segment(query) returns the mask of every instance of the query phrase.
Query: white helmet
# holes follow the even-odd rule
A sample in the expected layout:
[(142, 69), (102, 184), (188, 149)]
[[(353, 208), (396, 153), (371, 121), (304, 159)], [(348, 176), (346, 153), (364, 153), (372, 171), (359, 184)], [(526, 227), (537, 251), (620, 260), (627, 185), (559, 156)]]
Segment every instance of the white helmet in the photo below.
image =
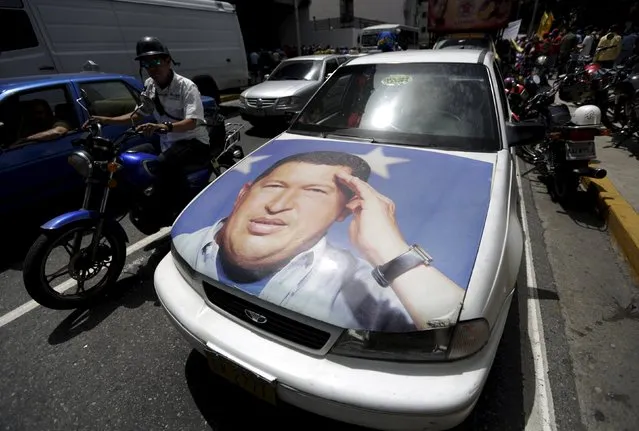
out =
[(595, 126), (601, 124), (601, 110), (597, 106), (593, 105), (585, 105), (576, 109), (572, 117), (572, 121), (575, 125), (580, 126)]

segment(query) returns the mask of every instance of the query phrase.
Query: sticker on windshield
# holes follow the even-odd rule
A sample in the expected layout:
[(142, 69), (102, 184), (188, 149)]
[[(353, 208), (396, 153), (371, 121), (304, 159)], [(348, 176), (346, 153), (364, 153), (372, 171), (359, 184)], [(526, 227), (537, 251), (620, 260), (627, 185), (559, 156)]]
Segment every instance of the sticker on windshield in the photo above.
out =
[(382, 84), (386, 86), (397, 86), (404, 85), (412, 81), (412, 77), (408, 75), (392, 75), (385, 78), (381, 81)]

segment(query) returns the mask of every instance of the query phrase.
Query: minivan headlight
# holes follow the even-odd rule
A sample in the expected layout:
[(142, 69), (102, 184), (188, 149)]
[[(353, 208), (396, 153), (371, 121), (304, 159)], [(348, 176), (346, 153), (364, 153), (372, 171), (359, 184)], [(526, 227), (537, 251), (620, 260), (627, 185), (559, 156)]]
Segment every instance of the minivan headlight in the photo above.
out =
[(477, 319), (459, 322), (453, 327), (404, 333), (386, 333), (361, 330), (345, 330), (331, 350), (331, 354), (378, 360), (415, 362), (431, 362), (456, 360), (468, 357), (480, 351), (488, 341), (490, 334), (490, 329), (488, 323), (485, 319)]

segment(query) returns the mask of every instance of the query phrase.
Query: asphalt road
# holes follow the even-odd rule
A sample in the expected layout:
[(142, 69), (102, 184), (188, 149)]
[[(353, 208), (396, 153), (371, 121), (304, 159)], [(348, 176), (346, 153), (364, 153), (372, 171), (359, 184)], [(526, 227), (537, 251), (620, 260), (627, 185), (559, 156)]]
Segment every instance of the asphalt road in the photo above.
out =
[[(107, 303), (89, 311), (53, 311), (38, 307), (0, 327), (2, 358), (0, 362), (0, 430), (160, 430), (240, 430), (256, 428), (298, 429), (309, 424), (335, 429), (355, 429), (289, 407), (271, 408), (210, 374), (204, 360), (190, 349), (168, 321), (158, 303), (152, 284), (153, 269), (168, 250), (167, 240), (159, 240), (130, 255), (118, 291)], [(544, 188), (522, 163), (523, 198), (530, 235), (538, 299), (530, 300), (527, 272), (524, 265), (502, 342), (483, 396), (464, 429), (508, 431), (554, 429), (540, 426), (545, 411), (558, 430), (634, 430), (639, 422), (639, 325), (632, 303), (636, 290), (625, 264), (613, 246), (605, 227), (591, 208), (588, 195), (577, 208), (565, 209), (550, 201)], [(29, 300), (22, 285), (20, 269), (23, 252), (34, 232), (21, 226), (4, 244), (5, 256), (0, 277), (0, 318)], [(530, 330), (529, 304), (540, 304), (544, 336), (541, 342), (549, 373), (535, 372), (535, 364), (541, 363), (531, 342), (537, 332)], [(248, 129), (241, 138), (247, 153), (266, 141), (269, 135)], [(540, 390), (549, 379), (553, 405), (549, 409), (538, 406)], [(124, 219), (123, 224), (133, 243), (145, 238)]]

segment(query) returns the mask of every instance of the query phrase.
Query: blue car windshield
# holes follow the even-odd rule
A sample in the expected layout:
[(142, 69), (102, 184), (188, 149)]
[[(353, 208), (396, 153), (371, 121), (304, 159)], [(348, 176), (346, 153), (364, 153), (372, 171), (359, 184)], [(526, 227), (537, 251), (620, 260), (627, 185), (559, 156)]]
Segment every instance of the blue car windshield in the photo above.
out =
[(295, 133), (313, 133), (323, 136), (337, 134), (396, 144), (442, 148), (464, 151), (496, 151), (501, 149), (495, 105), (487, 68), (480, 64), (434, 63), (345, 65), (339, 68), (311, 99), (288, 131)]

